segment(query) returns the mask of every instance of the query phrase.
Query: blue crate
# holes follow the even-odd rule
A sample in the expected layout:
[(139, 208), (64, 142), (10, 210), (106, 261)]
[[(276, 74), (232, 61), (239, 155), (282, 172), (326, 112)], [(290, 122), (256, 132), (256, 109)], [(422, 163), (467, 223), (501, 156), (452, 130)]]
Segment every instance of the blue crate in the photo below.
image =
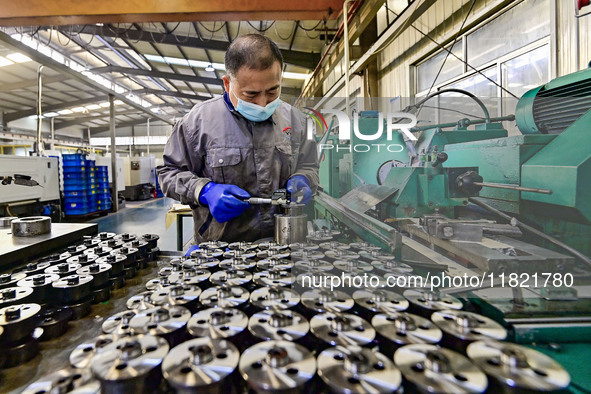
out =
[(64, 190), (80, 190), (81, 187), (86, 188), (88, 188), (88, 183), (86, 178), (65, 178), (64, 181)]
[(109, 185), (109, 182), (107, 177), (95, 177), (95, 178), (99, 185)]
[(82, 195), (78, 196), (69, 196), (64, 198), (64, 202), (67, 203), (76, 203), (78, 202), (83, 203), (87, 203), (90, 201), (90, 197), (87, 195)]
[(64, 180), (69, 179), (86, 179), (87, 177), (85, 172), (78, 171), (75, 171), (71, 172), (64, 172)]
[(108, 166), (98, 166), (97, 165), (96, 170), (97, 173), (108, 174)]
[(64, 212), (66, 216), (71, 216), (84, 215), (89, 213), (90, 212), (86, 209), (65, 209)]
[(86, 174), (87, 170), (85, 166), (82, 166), (73, 165), (69, 166), (64, 166), (63, 169), (64, 174), (67, 173), (81, 173)]
[(94, 172), (96, 167), (95, 164), (95, 160), (86, 160), (86, 166), (90, 169), (88, 170)]
[(68, 161), (64, 161), (62, 162), (64, 170), (65, 168), (74, 167), (81, 167), (85, 168), (86, 166), (86, 160), (72, 160)]
[(76, 201), (77, 202), (72, 202), (64, 201), (64, 208), (66, 211), (71, 210), (84, 210), (88, 211), (91, 205), (88, 201), (84, 202)]
[(71, 197), (86, 197), (88, 196), (88, 192), (85, 187), (78, 190), (74, 189), (74, 190), (67, 188), (69, 189), (64, 189), (64, 195), (66, 198)]
[(99, 204), (98, 209), (100, 211), (110, 210), (112, 206), (113, 205), (109, 202), (110, 203), (106, 203), (103, 205)]
[(86, 162), (86, 154), (80, 153), (78, 154), (64, 154), (62, 155), (62, 159), (64, 162), (67, 161), (72, 161), (85, 160)]
[(110, 194), (110, 189), (107, 187), (103, 187), (97, 186), (96, 190), (97, 194)]

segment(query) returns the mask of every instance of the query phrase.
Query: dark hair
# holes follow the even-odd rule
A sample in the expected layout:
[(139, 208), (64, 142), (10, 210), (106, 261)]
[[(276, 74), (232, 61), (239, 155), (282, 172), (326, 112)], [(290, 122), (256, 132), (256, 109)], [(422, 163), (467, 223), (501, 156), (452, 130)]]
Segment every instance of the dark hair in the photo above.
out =
[(239, 69), (243, 67), (256, 70), (265, 70), (271, 67), (277, 60), (283, 67), (283, 58), (280, 50), (274, 42), (265, 36), (258, 34), (248, 34), (239, 37), (232, 42), (225, 53), (225, 65), (226, 73), (231, 77), (235, 77)]

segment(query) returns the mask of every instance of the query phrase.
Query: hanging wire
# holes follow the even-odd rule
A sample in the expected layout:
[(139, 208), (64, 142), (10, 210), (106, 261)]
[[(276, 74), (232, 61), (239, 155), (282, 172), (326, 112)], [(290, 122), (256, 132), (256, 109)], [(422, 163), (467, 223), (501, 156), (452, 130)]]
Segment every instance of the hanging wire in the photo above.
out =
[(314, 27), (310, 28), (306, 28), (303, 26), (301, 22), (300, 23), (299, 28), (300, 28), (305, 31), (312, 31), (319, 27), (323, 20), (320, 20)]
[[(278, 38), (279, 38), (284, 41), (290, 40), (292, 37), (295, 31), (295, 29), (292, 29), (288, 37), (285, 38), (280, 35), (277, 28), (277, 24), (275, 24), (274, 27), (275, 32)], [(294, 21), (294, 27), (295, 27), (297, 22)]]
[(66, 35), (58, 30), (56, 34), (57, 36), (57, 40), (60, 45), (64, 47), (67, 47), (70, 43), (72, 39), (72, 26), (70, 26), (70, 30), (67, 36), (68, 38), (68, 40), (66, 44), (65, 45), (61, 42), (60, 35)]
[(210, 29), (205, 26), (202, 22), (198, 22), (198, 24), (206, 30), (211, 33), (216, 33), (220, 31), (221, 29), (225, 27), (225, 25), (227, 22), (222, 23), (221, 27), (217, 29), (215, 27), (217, 22), (214, 22), (214, 26), (213, 29)]
[(265, 27), (266, 28), (258, 28), (255, 26), (249, 21), (246, 22), (252, 27), (252, 28), (256, 30), (260, 33), (264, 33), (270, 29), (275, 23), (275, 21), (272, 21), (270, 25)]
[(314, 40), (319, 38), (319, 37), (321, 33), (319, 32), (316, 36), (312, 37), (309, 32), (309, 30), (304, 30), (305, 35), (310, 39)]
[[(170, 32), (173, 36), (175, 39), (177, 43), (183, 44), (187, 42), (191, 37), (190, 32), (191, 34), (191, 29), (192, 25), (193, 24), (189, 23), (189, 28), (186, 36), (183, 37), (185, 37), (184, 40), (180, 40), (178, 35), (174, 34), (174, 31), (176, 28), (172, 31)], [(177, 26), (178, 28), (178, 25)]]

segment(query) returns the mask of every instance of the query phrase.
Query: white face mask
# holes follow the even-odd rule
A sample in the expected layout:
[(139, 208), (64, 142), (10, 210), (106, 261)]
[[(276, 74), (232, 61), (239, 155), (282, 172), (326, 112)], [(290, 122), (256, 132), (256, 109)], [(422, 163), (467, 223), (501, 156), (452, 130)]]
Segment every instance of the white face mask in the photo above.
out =
[(280, 103), (279, 94), (276, 99), (271, 102), (264, 107), (256, 104), (247, 102), (239, 98), (232, 89), (230, 86), (230, 90), (237, 99), (237, 104), (235, 109), (247, 119), (254, 122), (259, 122), (267, 120), (276, 110)]

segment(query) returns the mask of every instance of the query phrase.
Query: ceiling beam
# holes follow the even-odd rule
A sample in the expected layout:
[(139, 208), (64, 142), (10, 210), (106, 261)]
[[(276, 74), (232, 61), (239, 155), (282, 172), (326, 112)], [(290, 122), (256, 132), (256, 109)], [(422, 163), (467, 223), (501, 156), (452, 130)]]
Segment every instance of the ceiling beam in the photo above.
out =
[[(116, 123), (116, 128), (120, 128), (129, 127), (133, 126), (147, 123), (148, 118), (142, 118), (144, 119), (140, 119), (126, 122)], [(95, 127), (90, 127), (90, 130), (91, 134), (94, 133), (98, 133), (110, 130), (108, 124), (107, 126)], [(151, 118), (149, 122), (160, 120), (160, 119)]]
[(106, 23), (162, 22), (197, 21), (280, 20), (310, 20), (335, 19), (342, 6), (344, 0), (308, 0), (286, 1), (250, 0), (237, 1), (233, 0), (206, 1), (168, 0), (164, 2), (160, 0), (103, 0), (99, 2), (92, 0), (66, 1), (59, 0), (22, 0), (18, 1), (0, 1), (0, 25), (9, 26), (60, 25)]
[[(54, 129), (57, 130), (63, 129), (71, 126), (80, 125), (87, 122), (91, 122), (102, 119), (108, 120), (109, 116), (108, 112), (104, 114), (92, 115), (86, 114), (82, 116), (76, 117), (72, 119), (65, 120), (55, 123)], [(115, 112), (115, 116), (134, 115), (138, 115), (137, 111), (133, 110), (125, 110), (127, 111)], [(86, 128), (87, 126), (83, 126)], [(105, 109), (108, 110), (108, 108)]]
[[(84, 99), (79, 99), (74, 101), (51, 105), (43, 106), (42, 109), (44, 113), (51, 112), (55, 112), (61, 110), (77, 107), (106, 100), (106, 96), (100, 96)], [(37, 114), (37, 108), (32, 108), (34, 109), (29, 109), (20, 111), (12, 112), (4, 114), (4, 121), (8, 123), (9, 122)]]
[[(30, 80), (26, 80), (18, 82), (6, 84), (0, 84), (0, 92), (2, 92), (25, 89), (34, 86), (36, 87), (38, 83), (37, 79)], [(71, 78), (65, 75), (64, 75), (57, 75), (53, 76), (43, 76), (43, 85), (60, 82)]]
[[(81, 33), (97, 35), (104, 37), (123, 38), (133, 41), (142, 41), (151, 42), (155, 44), (166, 44), (178, 46), (184, 46), (209, 50), (226, 51), (230, 43), (226, 41), (212, 40), (202, 40), (197, 37), (183, 36), (176, 34), (170, 34), (142, 31), (135, 29), (130, 29), (116, 28), (112, 26), (103, 26), (89, 25), (82, 28)], [(284, 60), (284, 62), (290, 64), (310, 69), (314, 69), (320, 60), (320, 53), (311, 53), (286, 49), (281, 50)], [(65, 28), (61, 28), (60, 31), (65, 34), (71, 33), (73, 29)], [(78, 33), (78, 29), (74, 28), (74, 32)]]
[(7, 34), (0, 31), (0, 41), (4, 42), (4, 46), (10, 47), (17, 50), (26, 55), (36, 62), (53, 69), (61, 74), (66, 75), (78, 80), (88, 86), (92, 87), (105, 94), (111, 94), (116, 98), (122, 101), (126, 104), (144, 113), (146, 113), (167, 123), (173, 124), (173, 122), (152, 112), (140, 105), (130, 100), (123, 94), (118, 93), (110, 89), (74, 70), (62, 64), (51, 58), (11, 37)]
[(187, 81), (197, 83), (220, 85), (222, 84), (222, 80), (215, 78), (173, 73), (153, 70), (138, 69), (118, 66), (106, 66), (95, 68), (89, 70), (94, 73), (120, 73), (130, 75), (138, 75), (174, 80)]
[(210, 99), (214, 97), (197, 95), (188, 93), (184, 93), (173, 91), (166, 91), (154, 89), (139, 89), (134, 91), (131, 93), (138, 94), (149, 94), (169, 96), (188, 99), (201, 101), (205, 101)]

